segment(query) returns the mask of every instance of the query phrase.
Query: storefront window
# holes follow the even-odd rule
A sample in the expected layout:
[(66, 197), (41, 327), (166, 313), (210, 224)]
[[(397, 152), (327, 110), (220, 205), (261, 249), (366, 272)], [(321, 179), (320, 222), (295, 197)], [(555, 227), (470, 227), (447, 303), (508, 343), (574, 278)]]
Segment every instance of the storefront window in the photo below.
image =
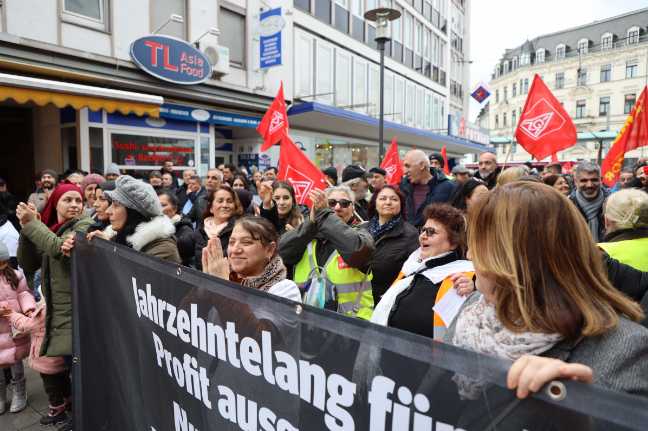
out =
[(340, 174), (345, 167), (350, 164), (359, 162), (364, 164), (369, 169), (378, 165), (378, 147), (343, 141), (336, 140), (316, 139), (316, 151), (315, 158), (316, 164), (321, 170), (331, 166), (336, 168)]
[(125, 134), (111, 133), (112, 158), (112, 162), (116, 163), (121, 166), (129, 166), (156, 167), (161, 166), (164, 161), (169, 159), (173, 161), (175, 167), (189, 167), (193, 168), (195, 165), (195, 143), (194, 139), (181, 138), (172, 138), (153, 136), (144, 136)]
[(89, 128), (90, 153), (90, 157), (91, 173), (96, 173), (103, 174), (104, 165), (103, 148), (103, 129), (99, 128)]
[(62, 151), (63, 171), (78, 169), (77, 146), (77, 131), (76, 127), (66, 127), (61, 129), (61, 147)]
[(201, 176), (202, 174), (203, 178), (209, 169), (209, 141), (210, 141), (209, 137), (204, 136), (200, 138), (200, 152), (201, 150), (200, 170)]

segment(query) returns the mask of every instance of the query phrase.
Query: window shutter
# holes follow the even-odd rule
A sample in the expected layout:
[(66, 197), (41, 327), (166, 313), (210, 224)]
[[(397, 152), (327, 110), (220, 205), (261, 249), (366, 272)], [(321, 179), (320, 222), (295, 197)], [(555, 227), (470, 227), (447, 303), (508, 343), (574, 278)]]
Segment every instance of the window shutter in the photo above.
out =
[(179, 23), (171, 21), (166, 24), (157, 34), (162, 34), (186, 40), (185, 29), (185, 24), (187, 20), (185, 5), (185, 0), (153, 0), (152, 7), (153, 13), (153, 32), (161, 26), (168, 20), (173, 13), (184, 18), (185, 23)]

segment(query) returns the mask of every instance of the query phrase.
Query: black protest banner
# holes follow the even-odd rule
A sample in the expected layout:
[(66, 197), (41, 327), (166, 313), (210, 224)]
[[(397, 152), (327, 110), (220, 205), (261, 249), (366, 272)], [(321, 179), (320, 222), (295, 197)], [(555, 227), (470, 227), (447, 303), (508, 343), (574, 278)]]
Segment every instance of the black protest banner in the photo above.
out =
[[(72, 262), (73, 335), (74, 353), (74, 412), (77, 430), (144, 430), (207, 431), (211, 430), (278, 431), (312, 430), (431, 431), (482, 430), (648, 430), (648, 400), (573, 381), (563, 381), (565, 398), (553, 399), (545, 389), (521, 402), (505, 385), (509, 362), (433, 341), (426, 338), (303, 305), (163, 261), (101, 239), (90, 242), (77, 233)], [(467, 392), (478, 395), (465, 400)]]

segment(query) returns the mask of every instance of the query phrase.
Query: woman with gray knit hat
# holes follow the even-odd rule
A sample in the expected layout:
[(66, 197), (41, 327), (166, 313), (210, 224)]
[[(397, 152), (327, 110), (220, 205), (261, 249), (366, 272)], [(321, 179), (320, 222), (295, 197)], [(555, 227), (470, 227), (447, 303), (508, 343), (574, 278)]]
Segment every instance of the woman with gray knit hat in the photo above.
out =
[[(112, 205), (104, 212), (109, 218), (114, 235), (110, 236), (100, 230), (89, 233), (87, 238), (91, 240), (97, 236), (174, 263), (181, 263), (175, 236), (175, 228), (172, 222), (163, 214), (161, 205), (152, 186), (126, 175), (118, 178), (115, 182), (115, 189), (102, 192), (106, 197), (112, 200)], [(75, 243), (71, 234), (61, 248), (62, 253), (68, 256)]]

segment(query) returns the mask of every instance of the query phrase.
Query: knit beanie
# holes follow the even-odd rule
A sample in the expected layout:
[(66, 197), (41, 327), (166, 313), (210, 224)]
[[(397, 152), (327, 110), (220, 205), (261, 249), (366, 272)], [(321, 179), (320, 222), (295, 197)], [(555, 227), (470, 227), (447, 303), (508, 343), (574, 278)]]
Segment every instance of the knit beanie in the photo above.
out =
[(41, 179), (42, 177), (42, 176), (48, 174), (52, 176), (54, 178), (55, 182), (58, 182), (58, 175), (54, 170), (48, 169), (46, 169), (41, 172)]
[(432, 159), (439, 161), (440, 165), (441, 163), (441, 168), (444, 168), (445, 166), (445, 162), (443, 158), (442, 154), (438, 153), (432, 153), (429, 158), (431, 162)]
[(135, 210), (147, 217), (151, 218), (162, 215), (162, 208), (156, 193), (150, 184), (139, 181), (128, 175), (124, 175), (115, 180), (115, 190), (111, 191), (105, 191), (104, 194), (109, 198), (128, 208)]
[(121, 175), (117, 164), (116, 163), (112, 163), (110, 164), (109, 164), (106, 170), (106, 175), (112, 174), (115, 175)]
[(80, 185), (81, 189), (84, 193), (87, 186), (93, 184), (101, 184), (105, 182), (106, 181), (104, 177), (100, 175), (96, 174), (90, 174), (86, 176), (85, 176), (81, 182)]
[(2, 242), (0, 242), (0, 262), (8, 261), (10, 258), (9, 251), (6, 245)]

